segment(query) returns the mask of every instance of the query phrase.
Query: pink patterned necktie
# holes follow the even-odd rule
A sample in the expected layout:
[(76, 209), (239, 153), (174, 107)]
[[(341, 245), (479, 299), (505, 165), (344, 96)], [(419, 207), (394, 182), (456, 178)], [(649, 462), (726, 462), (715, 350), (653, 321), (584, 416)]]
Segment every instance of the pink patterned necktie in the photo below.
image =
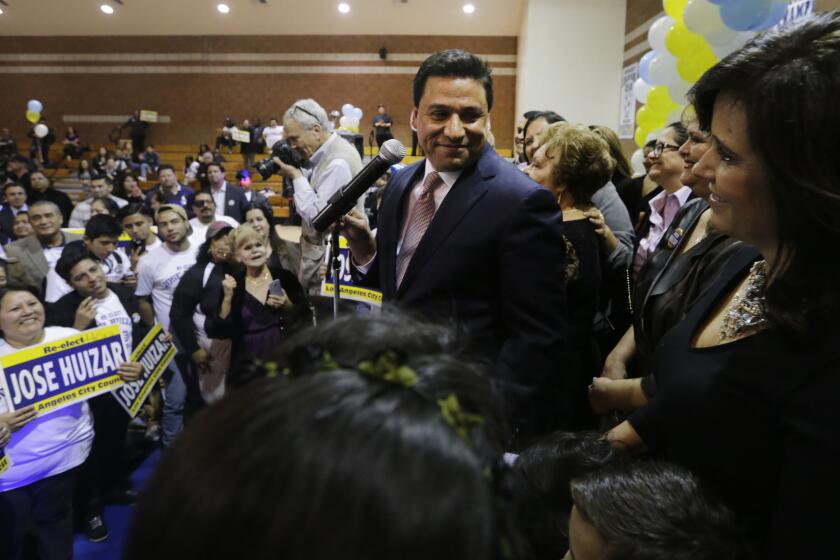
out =
[(401, 284), (408, 266), (415, 251), (433, 218), (435, 211), (434, 191), (439, 187), (444, 184), (438, 172), (433, 171), (426, 176), (419, 196), (412, 209), (411, 213), (407, 218), (407, 225), (397, 261), (396, 271), (398, 288)]

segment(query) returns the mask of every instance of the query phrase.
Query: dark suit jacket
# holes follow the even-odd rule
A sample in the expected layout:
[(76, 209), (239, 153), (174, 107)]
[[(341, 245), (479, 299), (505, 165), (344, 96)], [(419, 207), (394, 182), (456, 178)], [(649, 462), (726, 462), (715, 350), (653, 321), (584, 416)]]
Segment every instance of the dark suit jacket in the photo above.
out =
[(14, 233), (13, 229), (15, 216), (12, 210), (9, 206), (3, 206), (2, 210), (0, 210), (0, 239), (4, 244), (10, 240), (14, 239)]
[(406, 198), (412, 187), (423, 175), (425, 160), (398, 172), (387, 186), (381, 203), (377, 234), (378, 255), (364, 280), (382, 289), (385, 300), (434, 320), (454, 320), (468, 332), (470, 350), (476, 357), (496, 361), (492, 371), (506, 399), (511, 422), (524, 434), (538, 430), (536, 395), (560, 376), (567, 321), (564, 277), (565, 255), (562, 215), (551, 193), (537, 184), (487, 146), (476, 164), (464, 170), (441, 204), (410, 262), (399, 290), (396, 286), (396, 252), (406, 209)]
[[(225, 182), (225, 198), (224, 209), (217, 208), (217, 214), (221, 213), (234, 219), (241, 223), (243, 222), (243, 214), (242, 209), (248, 202), (242, 189), (234, 184)], [(211, 189), (207, 188), (202, 191), (212, 194)]]

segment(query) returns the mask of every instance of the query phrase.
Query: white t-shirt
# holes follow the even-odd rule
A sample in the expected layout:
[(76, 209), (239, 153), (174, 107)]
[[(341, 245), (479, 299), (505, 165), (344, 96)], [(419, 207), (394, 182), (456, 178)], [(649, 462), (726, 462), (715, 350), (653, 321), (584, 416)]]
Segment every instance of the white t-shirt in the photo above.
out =
[[(204, 224), (200, 222), (198, 218), (192, 218), (189, 222), (193, 232), (189, 237), (190, 245), (195, 247), (197, 251), (206, 240), (206, 233), (210, 224)], [(241, 224), (231, 217), (216, 215), (211, 223), (217, 221), (221, 221), (227, 223), (235, 228)]]
[(98, 327), (113, 325), (119, 325), (121, 336), (126, 349), (126, 355), (130, 356), (133, 349), (132, 335), (134, 320), (129, 315), (116, 294), (109, 289), (105, 298), (95, 301), (95, 307), (96, 311), (95, 322)]
[[(12, 435), (11, 439), (5, 448), (5, 452), (11, 463), (9, 469), (0, 474), (0, 493), (28, 485), (48, 477), (63, 473), (83, 463), (89, 454), (94, 434), (92, 419), (87, 402), (82, 402), (38, 416)], [(40, 343), (53, 341), (79, 333), (75, 329), (60, 327), (46, 327), (44, 338)], [(6, 343), (5, 339), (0, 339), (0, 357), (19, 351)], [(3, 389), (0, 387), (0, 415), (8, 411)]]
[(266, 147), (270, 150), (276, 142), (283, 139), (284, 135), (284, 126), (278, 125), (273, 127), (269, 126), (265, 127), (263, 131), (262, 135), (265, 141)]
[[(122, 248), (117, 248), (115, 252), (99, 263), (105, 274), (107, 282), (119, 283), (131, 272), (130, 267), (130, 261)], [(46, 278), (45, 301), (49, 303), (53, 303), (59, 300), (64, 295), (74, 290), (55, 270), (54, 265), (49, 270)]]
[(170, 250), (165, 242), (145, 253), (140, 259), (137, 266), (138, 281), (135, 293), (139, 298), (151, 295), (156, 317), (165, 330), (169, 330), (170, 320), (169, 315), (175, 289), (185, 273), (196, 261), (196, 254), (198, 247), (191, 243), (187, 250), (178, 252)]

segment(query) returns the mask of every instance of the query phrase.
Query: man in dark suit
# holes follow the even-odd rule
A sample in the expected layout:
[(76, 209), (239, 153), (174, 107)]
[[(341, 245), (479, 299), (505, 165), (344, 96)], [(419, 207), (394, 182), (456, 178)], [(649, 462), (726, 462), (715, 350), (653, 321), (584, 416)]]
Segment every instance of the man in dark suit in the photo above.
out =
[(375, 240), (361, 217), (355, 210), (343, 218), (343, 230), (349, 241), (354, 263), (364, 276), (363, 281), (382, 290), (385, 300), (434, 320), (454, 320), (466, 330), (473, 356), (496, 361), (492, 373), (506, 401), (509, 419), (521, 438), (549, 429), (541, 420), (553, 403), (548, 395), (562, 385), (562, 362), (566, 325), (564, 272), (565, 258), (562, 216), (553, 196), (502, 158), (487, 144), (488, 114), (492, 106), (492, 84), (489, 68), (473, 54), (457, 50), (434, 54), (422, 64), (414, 80), (414, 109), (410, 118), (427, 159), (399, 171), (385, 188)]
[(3, 205), (0, 211), (0, 238), (5, 238), (3, 243), (15, 238), (14, 231), (14, 225), (15, 219), (18, 213), (28, 211), (27, 200), (27, 194), (25, 189), (20, 183), (8, 183), (3, 190)]
[(222, 165), (214, 162), (207, 165), (207, 171), (210, 188), (202, 191), (211, 194), (216, 204), (217, 212), (221, 213), (232, 218), (238, 222), (243, 223), (243, 216), (242, 209), (248, 202), (242, 189), (225, 180), (225, 172)]

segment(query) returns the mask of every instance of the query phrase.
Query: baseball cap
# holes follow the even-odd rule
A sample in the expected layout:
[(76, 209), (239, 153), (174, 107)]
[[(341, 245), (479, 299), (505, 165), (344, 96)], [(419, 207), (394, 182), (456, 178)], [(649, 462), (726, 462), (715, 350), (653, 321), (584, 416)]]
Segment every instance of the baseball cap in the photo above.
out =
[(211, 240), (215, 238), (222, 233), (225, 233), (233, 229), (233, 226), (226, 222), (222, 221), (215, 221), (208, 226), (205, 237), (206, 240)]

